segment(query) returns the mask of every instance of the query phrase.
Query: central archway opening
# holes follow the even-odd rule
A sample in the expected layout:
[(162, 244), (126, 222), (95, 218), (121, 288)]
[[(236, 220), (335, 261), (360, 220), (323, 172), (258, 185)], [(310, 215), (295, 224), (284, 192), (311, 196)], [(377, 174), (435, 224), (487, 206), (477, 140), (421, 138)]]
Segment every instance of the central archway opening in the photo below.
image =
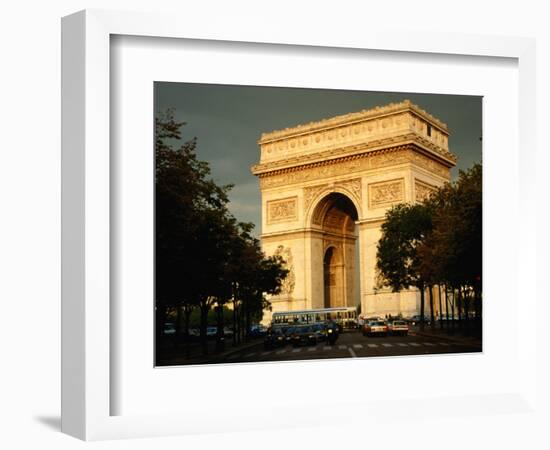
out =
[(323, 307), (328, 308), (357, 305), (359, 298), (359, 276), (357, 264), (358, 242), (355, 222), (359, 219), (355, 205), (346, 195), (339, 193), (330, 193), (318, 203), (312, 218), (313, 224), (319, 227), (322, 233), (323, 301)]

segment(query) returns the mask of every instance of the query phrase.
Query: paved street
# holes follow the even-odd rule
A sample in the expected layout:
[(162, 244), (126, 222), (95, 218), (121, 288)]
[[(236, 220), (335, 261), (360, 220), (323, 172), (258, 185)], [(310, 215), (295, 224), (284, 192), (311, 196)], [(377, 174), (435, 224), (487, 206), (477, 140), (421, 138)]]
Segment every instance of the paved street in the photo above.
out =
[(337, 358), (410, 355), (475, 352), (481, 352), (481, 345), (470, 343), (454, 341), (440, 337), (429, 337), (410, 334), (406, 336), (364, 337), (360, 332), (353, 331), (341, 334), (335, 345), (331, 346), (321, 342), (314, 346), (306, 346), (295, 348), (289, 345), (271, 350), (265, 350), (262, 343), (213, 358), (211, 362), (220, 363), (299, 360)]

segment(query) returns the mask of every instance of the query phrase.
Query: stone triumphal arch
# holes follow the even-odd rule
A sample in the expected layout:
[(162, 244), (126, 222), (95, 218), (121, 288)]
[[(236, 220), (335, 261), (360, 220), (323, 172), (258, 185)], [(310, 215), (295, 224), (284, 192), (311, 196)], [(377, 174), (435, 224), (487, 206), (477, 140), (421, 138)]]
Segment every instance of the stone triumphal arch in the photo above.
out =
[(409, 101), (397, 103), (262, 134), (259, 144), (261, 151), (260, 163), (252, 167), (252, 172), (259, 177), (262, 200), (262, 246), (266, 254), (282, 254), (290, 271), (280, 295), (271, 298), (273, 312), (328, 307), (361, 305), (362, 314), (372, 315), (398, 314), (413, 315), (419, 311), (419, 293), (413, 290), (396, 293), (378, 287), (376, 268), (376, 248), (385, 211), (395, 203), (419, 201), (429, 195), (434, 189), (450, 179), (450, 171), (457, 159), (448, 149), (449, 130), (445, 124)]

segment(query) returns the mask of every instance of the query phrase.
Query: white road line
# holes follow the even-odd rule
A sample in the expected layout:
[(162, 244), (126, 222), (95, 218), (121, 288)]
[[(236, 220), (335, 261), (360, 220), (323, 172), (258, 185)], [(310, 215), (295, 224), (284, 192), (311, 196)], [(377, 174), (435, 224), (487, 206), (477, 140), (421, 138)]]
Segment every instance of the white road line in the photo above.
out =
[(424, 342), (424, 345), (429, 346), (436, 346), (436, 344), (429, 342)]
[(260, 354), (263, 356), (267, 355), (271, 353), (271, 351), (265, 351)]
[(283, 354), (287, 351), (283, 349), (284, 350), (280, 350), (275, 353), (277, 354)]
[(402, 347), (406, 347), (409, 345), (406, 343), (397, 343), (397, 345)]
[(340, 349), (344, 350), (347, 349), (347, 346), (345, 345), (339, 345), (339, 349)]
[(439, 345), (445, 346), (449, 346), (450, 344), (446, 342), (438, 342)]
[(382, 346), (387, 347), (393, 347), (393, 344), (387, 343), (382, 343)]
[(317, 349), (317, 347), (309, 347), (308, 350), (310, 352), (316, 351)]
[(301, 349), (300, 348), (296, 348), (292, 350), (292, 353), (297, 353), (301, 352)]
[(330, 346), (325, 346), (324, 345), (323, 350), (327, 351), (332, 349), (332, 347)]
[(247, 358), (251, 357), (255, 355), (255, 352), (247, 354), (243, 357)]
[(366, 344), (369, 346), (367, 347), (374, 348), (378, 347), (378, 344)]
[(412, 342), (408, 344), (415, 347), (418, 347), (422, 345), (420, 344), (415, 342)]
[(354, 351), (350, 346), (348, 349), (348, 350), (352, 357), (356, 358), (357, 356)]
[(363, 348), (363, 345), (361, 344), (354, 344), (353, 347), (359, 349)]
[(228, 359), (235, 359), (239, 356), (237, 355), (239, 354), (235, 353), (230, 355), (229, 354)]

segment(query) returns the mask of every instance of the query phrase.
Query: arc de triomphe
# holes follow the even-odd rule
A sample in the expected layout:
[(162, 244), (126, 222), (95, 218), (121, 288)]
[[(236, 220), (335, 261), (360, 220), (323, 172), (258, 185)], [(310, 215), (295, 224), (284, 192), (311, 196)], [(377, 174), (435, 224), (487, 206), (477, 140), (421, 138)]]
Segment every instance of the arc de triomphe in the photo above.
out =
[[(450, 171), (457, 159), (448, 149), (449, 130), (445, 124), (409, 101), (387, 105), (262, 134), (259, 144), (261, 151), (260, 163), (252, 167), (252, 173), (259, 177), (262, 202), (262, 247), (267, 255), (279, 253), (283, 256), (290, 271), (280, 295), (271, 298), (272, 312), (341, 306), (355, 306), (360, 303), (363, 315), (413, 315), (419, 312), (419, 293), (413, 290), (394, 293), (387, 289), (377, 289), (376, 250), (385, 211), (394, 204), (421, 200), (437, 187), (450, 179)], [(271, 320), (268, 312), (263, 320)]]

